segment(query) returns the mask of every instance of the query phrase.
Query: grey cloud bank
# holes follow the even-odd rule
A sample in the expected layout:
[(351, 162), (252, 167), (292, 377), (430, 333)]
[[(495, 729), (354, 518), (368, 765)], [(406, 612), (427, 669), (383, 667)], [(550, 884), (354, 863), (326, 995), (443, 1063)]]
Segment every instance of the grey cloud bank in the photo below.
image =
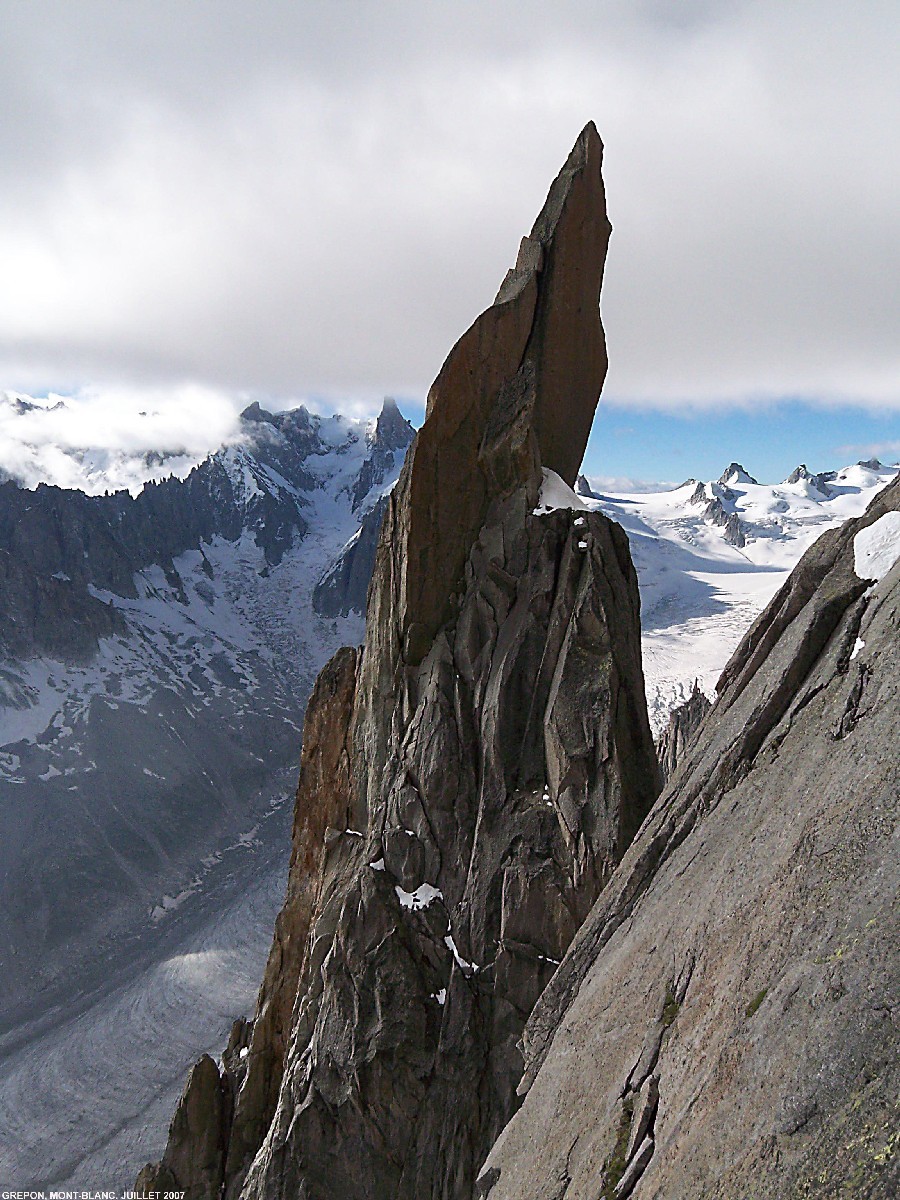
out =
[(894, 52), (900, 17), (895, 4), (779, 3), (508, 4), (284, 3), (4, 3), (0, 94), (9, 119), (0, 138), (0, 387), (35, 390), (93, 385), (170, 386), (188, 381), (246, 397), (423, 395), (454, 338), (492, 297), (555, 168), (586, 118), (595, 119), (606, 144), (606, 178), (614, 230), (602, 304), (612, 358), (606, 394), (622, 403), (700, 403), (789, 394), (899, 408), (897, 328), (899, 169), (894, 138), (900, 119)]

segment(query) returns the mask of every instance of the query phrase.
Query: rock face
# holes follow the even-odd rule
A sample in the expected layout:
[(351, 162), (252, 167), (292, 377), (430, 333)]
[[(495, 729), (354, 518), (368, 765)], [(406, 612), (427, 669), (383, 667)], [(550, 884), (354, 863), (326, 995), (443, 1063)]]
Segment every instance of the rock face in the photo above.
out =
[(695, 681), (691, 694), (687, 701), (672, 710), (667, 727), (662, 733), (657, 744), (657, 752), (662, 780), (667, 781), (673, 776), (676, 767), (684, 758), (688, 749), (712, 704)]
[(209, 1056), (201, 1058), (192, 1071), (172, 1123), (163, 1161), (142, 1171), (137, 1184), (145, 1191), (167, 1190), (175, 1179), (190, 1196), (208, 1200), (219, 1195), (226, 1176), (230, 1179), (261, 1144), (276, 1107), (291, 1027), (291, 1015), (310, 927), (315, 912), (326, 850), (336, 831), (347, 828), (352, 793), (349, 730), (359, 650), (344, 647), (322, 670), (308, 704), (305, 720), (300, 782), (297, 794), (287, 897), (277, 920), (254, 1025), (237, 1022), (225, 1059), (227, 1068), (222, 1077)]
[[(728, 511), (722, 501), (733, 503), (736, 499), (736, 493), (722, 481), (726, 478), (736, 481), (736, 470), (744, 474), (743, 469), (733, 464), (720, 480), (709, 485), (697, 482), (688, 504), (704, 504), (704, 519), (715, 525), (723, 527), (725, 540), (739, 549), (746, 545), (746, 539), (742, 522), (735, 511)], [(756, 483), (747, 476), (747, 481)], [(690, 479), (687, 483), (695, 482)]]
[(592, 125), (582, 134), (554, 184), (529, 237), (523, 238), (515, 267), (508, 272), (496, 299), (454, 346), (428, 394), (425, 423), (410, 453), (400, 529), (406, 559), (397, 587), (392, 620), (411, 664), (423, 658), (441, 625), (451, 618), (469, 552), (483, 526), (489, 505), (499, 496), (540, 480), (540, 465), (556, 472), (571, 485), (575, 482), (607, 366), (605, 339), (597, 308), (610, 230), (600, 169), (602, 146)]
[[(579, 138), (497, 299), (453, 348), (428, 396), (428, 415), (387, 504), (369, 597), (365, 651), (359, 659), (347, 651), (325, 670), (307, 716), (291, 878), (263, 990), (227, 1149), (226, 1195), (468, 1200), (488, 1149), (515, 1109), (522, 1062), (518, 1044), (527, 1015), (656, 797), (657, 777), (640, 666), (638, 592), (625, 535), (603, 515), (565, 510), (534, 514), (547, 469), (574, 483), (606, 365), (598, 301), (607, 237), (599, 137), (591, 124)], [(178, 1147), (170, 1142), (165, 1169), (172, 1169)]]
[[(723, 527), (725, 539), (728, 543), (739, 548), (743, 547), (746, 543), (743, 526), (736, 512), (727, 512), (718, 496), (714, 496), (707, 504), (704, 514), (705, 519), (716, 525)], [(728, 498), (733, 500), (733, 493)]]
[(139, 1174), (136, 1186), (140, 1191), (165, 1191), (175, 1186), (174, 1180), (183, 1181), (182, 1187), (200, 1200), (214, 1200), (219, 1196), (223, 1180), (223, 1145), (230, 1115), (230, 1097), (216, 1064), (208, 1055), (204, 1055), (193, 1068), (172, 1122), (166, 1160), (155, 1167), (149, 1166)]
[[(861, 530), (900, 510), (900, 480), (875, 497), (865, 515), (821, 536), (743, 640), (721, 678), (717, 703), (537, 1004), (526, 1029), (525, 1103), (496, 1144), (485, 1167), (483, 1192), (493, 1200), (619, 1196), (736, 1200), (748, 1197), (894, 1197), (900, 1180), (895, 1107), (900, 1073), (896, 1051), (897, 944), (896, 897), (900, 875), (894, 843), (900, 799), (900, 658), (900, 558), (875, 584), (856, 575), (854, 542)], [(885, 538), (899, 525), (893, 515), (880, 526)]]

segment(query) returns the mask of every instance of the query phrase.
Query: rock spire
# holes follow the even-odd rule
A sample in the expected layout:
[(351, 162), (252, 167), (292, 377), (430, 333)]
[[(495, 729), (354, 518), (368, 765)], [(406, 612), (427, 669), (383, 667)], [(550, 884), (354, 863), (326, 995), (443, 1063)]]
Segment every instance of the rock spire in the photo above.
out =
[[(325, 668), (307, 712), (290, 881), (246, 1056), (224, 1073), (221, 1088), (235, 1100), (221, 1155), (226, 1196), (423, 1200), (471, 1200), (481, 1162), (514, 1110), (522, 1065), (519, 1042), (526, 1018), (657, 795), (657, 768), (643, 693), (637, 584), (624, 532), (600, 513), (538, 507), (542, 483), (554, 472), (574, 484), (607, 364), (597, 302), (609, 233), (601, 174), (602, 144), (592, 124), (580, 136), (496, 300), (454, 346), (429, 394), (427, 415), (386, 507), (369, 591), (365, 650), (343, 652)], [(171, 1175), (185, 1156), (174, 1125), (162, 1167)]]

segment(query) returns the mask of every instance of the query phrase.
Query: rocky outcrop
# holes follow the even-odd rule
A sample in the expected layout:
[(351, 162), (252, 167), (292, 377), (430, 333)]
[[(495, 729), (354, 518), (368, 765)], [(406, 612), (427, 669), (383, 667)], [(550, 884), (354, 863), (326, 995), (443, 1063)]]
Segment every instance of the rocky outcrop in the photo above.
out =
[(746, 537), (743, 525), (736, 513), (732, 513), (727, 516), (724, 527), (724, 535), (727, 542), (737, 548), (743, 548), (746, 544)]
[(758, 481), (754, 478), (745, 470), (741, 464), (732, 461), (724, 471), (717, 482), (721, 485), (726, 485), (730, 483), (740, 483), (757, 485)]
[(328, 617), (347, 616), (351, 613), (365, 614), (368, 587), (374, 565), (379, 534), (388, 502), (387, 492), (371, 500), (371, 495), (395, 470), (414, 437), (414, 429), (402, 415), (393, 399), (387, 397), (369, 440), (369, 454), (354, 484), (352, 495), (354, 511), (358, 510), (364, 499), (368, 497), (370, 506), (361, 515), (360, 528), (317, 583), (313, 593), (313, 606), (318, 613)]
[(795, 484), (799, 482), (806, 482), (817, 491), (827, 497), (832, 493), (827, 484), (835, 480), (837, 473), (833, 471), (813, 474), (807, 468), (805, 464), (801, 464), (790, 473), (785, 482), (789, 484)]
[[(735, 511), (728, 512), (723, 503), (723, 497), (719, 495), (714, 495), (707, 501), (704, 513), (704, 518), (711, 523), (723, 528), (725, 541), (737, 548), (742, 548), (747, 543), (742, 522)], [(725, 499), (734, 500), (734, 494), (730, 490), (719, 485), (715, 485), (723, 494)]]
[(821, 536), (746, 636), (719, 680), (717, 703), (534, 1009), (525, 1033), (524, 1106), (501, 1136), (485, 1166), (483, 1194), (495, 1200), (553, 1197), (582, 1200), (599, 1196), (690, 1197), (695, 1200), (856, 1195), (888, 1200), (900, 1182), (896, 1129), (897, 890), (900, 878), (893, 838), (900, 813), (898, 614), (900, 610), (900, 561), (882, 553), (882, 579), (858, 578), (858, 534), (881, 520), (882, 542), (898, 529), (900, 482), (879, 493), (864, 516)]
[(246, 1060), (239, 1064), (241, 1074), (233, 1071), (237, 1103), (228, 1141), (222, 1153), (223, 1178), (234, 1179), (263, 1142), (276, 1107), (291, 1030), (291, 1017), (312, 922), (319, 904), (323, 869), (332, 842), (363, 837), (359, 831), (350, 828), (355, 807), (351, 754), (352, 750), (351, 721), (359, 655), (360, 651), (347, 647), (338, 652), (319, 675), (305, 717), (300, 779), (295, 805), (291, 860), (286, 900), (277, 920)]
[(210, 1056), (204, 1055), (193, 1068), (172, 1122), (166, 1154), (162, 1164), (145, 1167), (138, 1177), (136, 1187), (139, 1192), (163, 1192), (177, 1186), (175, 1180), (197, 1200), (215, 1200), (220, 1194), (223, 1180), (224, 1142), (228, 1125), (230, 1102), (227, 1084), (220, 1075), (219, 1068)]
[(383, 406), (369, 439), (369, 454), (353, 488), (353, 507), (355, 512), (374, 488), (383, 483), (387, 476), (396, 471), (397, 456), (404, 455), (414, 437), (414, 428), (401, 414), (394, 399), (389, 397), (383, 401)]
[(666, 782), (672, 777), (678, 764), (684, 757), (711, 706), (710, 700), (700, 689), (695, 679), (690, 698), (672, 710), (667, 726), (661, 734), (657, 744), (657, 752), (662, 780)]
[(555, 181), (529, 237), (523, 238), (515, 267), (508, 272), (495, 301), (454, 346), (429, 392), (426, 408), (427, 419), (408, 457), (401, 535), (408, 565), (398, 582), (394, 620), (409, 662), (421, 661), (441, 625), (451, 617), (469, 552), (496, 496), (539, 478), (539, 465), (555, 471), (571, 485), (575, 482), (607, 365), (605, 339), (597, 310), (610, 228), (599, 166), (602, 151), (598, 136), (588, 128)]
[[(598, 301), (607, 237), (599, 137), (591, 124), (579, 138), (497, 299), (453, 348), (429, 394), (427, 416), (387, 504), (370, 589), (364, 652), (352, 675), (331, 664), (341, 702), (309, 709), (317, 744), (331, 747), (320, 771), (305, 740), (295, 855), (286, 904), (263, 989), (227, 1156), (226, 1195), (469, 1200), (485, 1153), (514, 1110), (522, 1065), (519, 1040), (528, 1014), (657, 794), (656, 765), (643, 694), (637, 585), (624, 533), (603, 515), (564, 509), (535, 514), (543, 478), (551, 470), (574, 483), (606, 367)], [(339, 746), (346, 769), (330, 765)], [(302, 953), (284, 953), (287, 936)], [(282, 1014), (262, 1031), (271, 1010)]]

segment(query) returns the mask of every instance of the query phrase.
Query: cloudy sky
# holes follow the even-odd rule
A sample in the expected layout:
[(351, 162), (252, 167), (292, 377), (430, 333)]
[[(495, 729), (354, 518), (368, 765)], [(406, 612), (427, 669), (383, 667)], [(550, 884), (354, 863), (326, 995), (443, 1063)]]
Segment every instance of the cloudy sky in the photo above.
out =
[(763, 476), (802, 456), (832, 466), (839, 451), (900, 456), (900, 243), (895, 225), (900, 202), (899, 8), (895, 0), (636, 0), (631, 1), (305, 0), (0, 0), (0, 265), (0, 387), (35, 394), (80, 392), (109, 438), (111, 405), (123, 429), (148, 396), (168, 395), (185, 445), (226, 428), (236, 407), (252, 398), (278, 406), (301, 400), (360, 412), (392, 393), (413, 417), (452, 342), (491, 299), (581, 126), (594, 118), (606, 145), (605, 173), (613, 234), (602, 301), (612, 363), (589, 457), (595, 472), (669, 478), (712, 473), (722, 455), (744, 454)]

